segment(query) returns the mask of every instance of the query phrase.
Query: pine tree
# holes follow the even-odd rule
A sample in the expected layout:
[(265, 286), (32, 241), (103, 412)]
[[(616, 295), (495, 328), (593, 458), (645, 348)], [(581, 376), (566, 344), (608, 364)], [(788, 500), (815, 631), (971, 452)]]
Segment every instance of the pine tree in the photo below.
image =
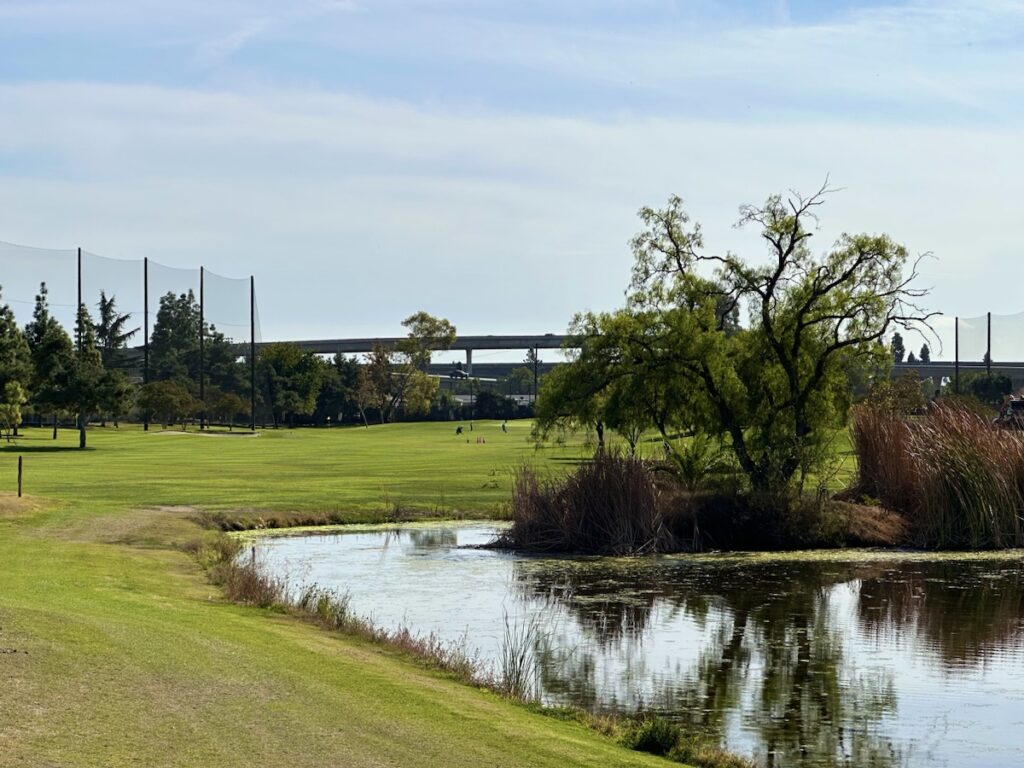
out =
[(906, 352), (904, 342), (901, 334), (897, 332), (893, 335), (892, 339), (891, 348), (895, 363), (903, 363)]
[(929, 347), (927, 343), (924, 343), (920, 351), (920, 362), (925, 363), (930, 363), (930, 351)]
[[(0, 395), (7, 391), (7, 384), (17, 383), (23, 396), (27, 393), (32, 377), (32, 361), (29, 347), (9, 305), (0, 303)], [(17, 436), (18, 422), (11, 427), (13, 434)], [(2, 300), (2, 290), (0, 290), (0, 300)]]
[(84, 449), (86, 445), (86, 424), (91, 414), (96, 412), (102, 404), (104, 393), (105, 371), (93, 323), (84, 304), (79, 306), (76, 321), (76, 335), (78, 339), (78, 347), (74, 355), (69, 390), (67, 396), (68, 403), (77, 411), (77, 424), (79, 432), (79, 447)]
[(124, 367), (125, 361), (123, 351), (127, 344), (139, 331), (138, 327), (127, 331), (127, 325), (131, 318), (130, 313), (121, 314), (117, 312), (115, 296), (106, 297), (105, 291), (101, 291), (98, 304), (99, 318), (95, 325), (95, 332), (96, 344), (100, 351), (104, 367), (108, 369)]
[(66, 332), (49, 312), (47, 287), (44, 281), (36, 298), (32, 321), (25, 328), (25, 337), (28, 345), (33, 366), (31, 389), (33, 394), (31, 402), (40, 413), (52, 413), (53, 423), (53, 439), (57, 438), (58, 413), (67, 408), (74, 365), (74, 349), (70, 338)]

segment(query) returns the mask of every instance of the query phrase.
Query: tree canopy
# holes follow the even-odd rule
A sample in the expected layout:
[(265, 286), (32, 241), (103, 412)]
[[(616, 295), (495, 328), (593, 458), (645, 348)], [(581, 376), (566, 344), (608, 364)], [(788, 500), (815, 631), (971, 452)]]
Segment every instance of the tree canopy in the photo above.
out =
[(741, 207), (738, 226), (757, 228), (767, 258), (745, 259), (733, 253), (707, 254), (700, 225), (692, 223), (679, 197), (671, 196), (665, 209), (641, 208), (642, 229), (631, 242), (635, 262), (626, 307), (618, 312), (579, 316), (570, 329), (580, 349), (570, 364), (546, 383), (537, 409), (541, 432), (567, 418), (609, 425), (612, 419), (642, 418), (668, 440), (675, 431), (698, 431), (722, 437), (754, 490), (782, 491), (812, 468), (834, 428), (842, 424), (850, 401), (850, 372), (866, 368), (884, 370), (893, 358), (882, 342), (892, 330), (926, 327), (931, 316), (917, 304), (926, 292), (915, 287), (918, 261), (887, 235), (845, 234), (818, 256), (809, 248), (817, 213), (829, 191), (824, 186), (812, 195), (772, 195), (762, 205)]

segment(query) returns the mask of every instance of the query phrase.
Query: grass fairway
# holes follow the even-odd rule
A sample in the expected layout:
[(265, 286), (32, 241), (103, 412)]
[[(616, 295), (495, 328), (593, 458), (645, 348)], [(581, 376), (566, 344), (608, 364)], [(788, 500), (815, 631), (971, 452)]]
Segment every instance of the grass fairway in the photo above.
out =
[[(556, 469), (582, 454), (579, 445), (537, 452), (525, 441), (527, 426), (516, 423), (506, 436), (495, 423), (479, 423), (466, 444), (446, 424), (266, 433), (257, 438), (145, 434), (134, 428), (90, 431), (90, 450), (79, 452), (71, 430), (52, 442), (44, 431), (31, 431), (14, 447), (0, 449), (0, 766), (39, 766), (481, 766), (658, 765), (660, 760), (622, 749), (581, 726), (539, 716), (424, 669), (388, 651), (355, 640), (333, 636), (285, 616), (228, 604), (207, 584), (196, 562), (175, 546), (202, 534), (177, 505), (219, 509), (351, 510), (356, 520), (398, 503), (422, 509), (495, 511), (508, 494), (511, 469), (524, 459)], [(26, 500), (13, 498), (17, 453), (25, 457)]]

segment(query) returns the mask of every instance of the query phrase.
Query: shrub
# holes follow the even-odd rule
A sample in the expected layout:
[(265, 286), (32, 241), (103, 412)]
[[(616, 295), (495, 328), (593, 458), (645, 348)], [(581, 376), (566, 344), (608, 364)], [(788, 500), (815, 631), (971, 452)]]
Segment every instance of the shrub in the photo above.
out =
[(631, 749), (665, 757), (680, 744), (683, 735), (682, 728), (659, 715), (646, 716), (627, 731), (623, 739), (623, 744)]
[(602, 452), (565, 479), (543, 481), (529, 468), (521, 468), (515, 476), (511, 506), (513, 525), (497, 541), (498, 546), (527, 550), (619, 555), (673, 550), (674, 544), (670, 532), (664, 524), (661, 508), (661, 495), (647, 467), (636, 458)]

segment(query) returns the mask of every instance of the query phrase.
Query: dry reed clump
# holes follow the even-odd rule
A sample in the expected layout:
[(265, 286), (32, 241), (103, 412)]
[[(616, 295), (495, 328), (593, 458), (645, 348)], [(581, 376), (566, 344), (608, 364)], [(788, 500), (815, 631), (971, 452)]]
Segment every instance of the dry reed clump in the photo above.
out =
[(602, 452), (564, 479), (543, 481), (529, 468), (521, 468), (515, 476), (511, 505), (512, 526), (496, 542), (497, 546), (526, 550), (619, 555), (674, 550), (674, 540), (662, 514), (660, 493), (648, 468), (637, 458)]
[(939, 405), (921, 420), (907, 420), (893, 413), (863, 405), (856, 410), (853, 425), (853, 440), (859, 463), (857, 493), (877, 499), (882, 505), (905, 515), (910, 526), (911, 543), (925, 547), (981, 549), (1024, 546), (1024, 434), (994, 428), (985, 418), (959, 404)]

